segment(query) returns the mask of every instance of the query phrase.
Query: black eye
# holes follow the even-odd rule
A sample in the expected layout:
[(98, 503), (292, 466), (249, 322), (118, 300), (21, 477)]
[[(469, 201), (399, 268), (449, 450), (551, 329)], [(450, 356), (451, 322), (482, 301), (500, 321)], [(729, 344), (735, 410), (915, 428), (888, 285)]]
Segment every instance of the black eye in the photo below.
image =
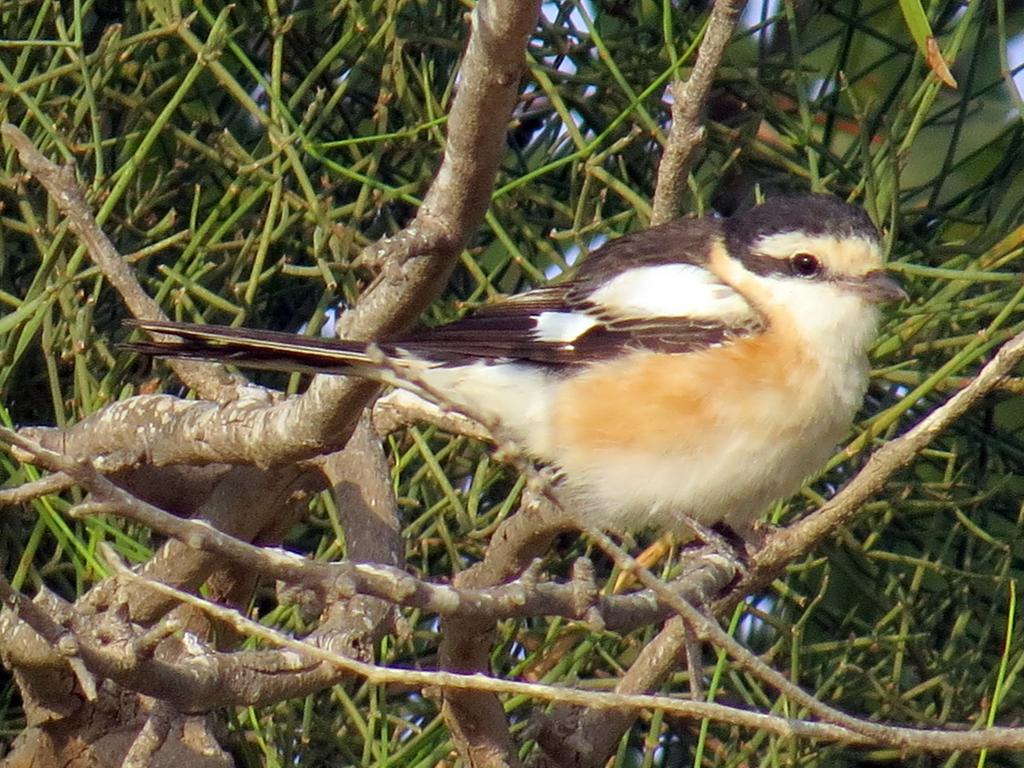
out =
[(822, 268), (820, 262), (817, 257), (809, 253), (797, 253), (791, 259), (792, 268), (794, 273), (803, 277), (812, 277), (820, 273)]

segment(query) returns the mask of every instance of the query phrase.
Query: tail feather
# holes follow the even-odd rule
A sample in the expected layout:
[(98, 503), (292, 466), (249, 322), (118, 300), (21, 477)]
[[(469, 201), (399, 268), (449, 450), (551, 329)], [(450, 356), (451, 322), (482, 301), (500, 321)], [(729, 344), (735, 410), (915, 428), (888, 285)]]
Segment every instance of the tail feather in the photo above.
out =
[(365, 343), (302, 336), (282, 332), (160, 321), (137, 321), (131, 325), (154, 335), (151, 339), (121, 344), (122, 348), (152, 356), (197, 359), (232, 363), (240, 366), (260, 369), (320, 373), (351, 374), (380, 379), (379, 366), (374, 365)]

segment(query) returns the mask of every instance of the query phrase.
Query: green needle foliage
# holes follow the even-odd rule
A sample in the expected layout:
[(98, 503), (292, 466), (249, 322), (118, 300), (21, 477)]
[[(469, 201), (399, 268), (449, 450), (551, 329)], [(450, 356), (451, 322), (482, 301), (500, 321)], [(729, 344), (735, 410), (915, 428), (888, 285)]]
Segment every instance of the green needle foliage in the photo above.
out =
[[(49, 158), (74, 165), (97, 220), (171, 319), (315, 332), (338, 306), (355, 302), (372, 277), (359, 258), (363, 247), (407, 224), (438, 167), (465, 37), (468, 1), (401, 0), (193, 3), (183, 0), (53, 3), (0, 0), (0, 116), (19, 127)], [(802, 495), (772, 511), (782, 524), (811, 511), (854, 474), (869, 451), (901, 433), (962, 387), (1003, 342), (1024, 330), (1024, 124), (1010, 56), (1024, 28), (1022, 4), (1005, 0), (907, 2), (848, 0), (824, 3), (753, 1), (725, 58), (708, 106), (708, 140), (691, 172), (687, 211), (725, 214), (763, 194), (800, 190), (828, 191), (861, 202), (886, 233), (891, 265), (913, 299), (891, 310), (875, 348), (873, 386), (850, 445)], [(1024, 379), (1018, 377), (936, 441), (849, 527), (735, 615), (732, 628), (745, 643), (821, 701), (881, 722), (924, 727), (1018, 725), (1024, 706), (1024, 623), (1014, 604), (1024, 589)], [(487, 218), (425, 323), (443, 323), (492, 298), (543, 283), (603, 239), (645, 226), (668, 115), (665, 85), (689, 74), (708, 15), (703, 3), (548, 1), (525, 55), (528, 63), (501, 170)], [(181, 392), (176, 380), (117, 349), (127, 311), (37, 184), (18, 185), (21, 167), (10, 146), (0, 156), (0, 412), (6, 424), (69, 426), (118, 399), (144, 391)], [(436, 701), (422, 693), (355, 682), (281, 704), (224, 713), (228, 746), (240, 765), (434, 766), (455, 764), (456, 754)], [(480, 559), (496, 524), (514, 511), (523, 482), (475, 442), (422, 425), (391, 436), (386, 443), (412, 574), (442, 582)], [(919, 756), (806, 742), (646, 712), (623, 740), (613, 766), (1024, 766), (1024, 756), (1004, 753)], [(30, 594), (43, 585), (72, 600), (107, 573), (96, 546), (107, 541), (131, 563), (146, 561), (156, 544), (147, 532), (111, 519), (72, 520), (63, 514), (81, 495), (73, 490), (3, 511), (0, 560), (12, 584)], [(495, 675), (609, 690), (658, 628), (618, 635), (553, 618), (501, 623), (491, 662)], [(717, 701), (798, 718), (804, 714), (760, 681), (707, 654), (707, 674)], [(406, 613), (407, 631), (382, 642), (376, 659), (391, 666), (434, 668), (438, 641), (437, 617)], [(344, 535), (330, 497), (322, 496), (285, 545), (328, 561), (345, 556)], [(312, 628), (297, 607), (277, 604), (271, 585), (261, 585), (251, 607), (260, 620), (299, 634)], [(903, 16), (925, 20), (959, 87), (940, 83)], [(564, 537), (548, 558), (548, 571), (563, 576), (577, 556), (593, 556), (610, 586), (611, 567), (580, 538)], [(0, 693), (0, 740), (10, 740), (26, 726), (16, 685), (8, 676)], [(522, 731), (542, 704), (510, 697), (504, 704), (526, 756), (534, 746)], [(38, 471), (2, 454), (0, 482), (10, 488), (39, 477)], [(304, 380), (262, 373), (258, 381), (296, 392)], [(667, 691), (688, 690), (683, 662)], [(657, 566), (671, 576), (679, 552)]]

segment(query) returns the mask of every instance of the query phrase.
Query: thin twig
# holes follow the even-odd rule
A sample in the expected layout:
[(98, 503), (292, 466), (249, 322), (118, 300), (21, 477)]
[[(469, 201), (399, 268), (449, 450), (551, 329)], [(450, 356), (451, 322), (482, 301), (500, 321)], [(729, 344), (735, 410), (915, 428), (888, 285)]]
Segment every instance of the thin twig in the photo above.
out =
[[(73, 167), (56, 165), (39, 152), (26, 135), (10, 123), (0, 124), (0, 132), (17, 151), (22, 164), (44, 187), (93, 261), (118, 292), (135, 318), (153, 320), (167, 320), (166, 316), (158, 304), (144, 291), (134, 272), (97, 223), (79, 188)], [(220, 401), (228, 398), (238, 383), (230, 377), (222, 366), (185, 360), (175, 360), (171, 364), (175, 372), (182, 381), (206, 398)]]
[(663, 223), (679, 215), (686, 188), (686, 176), (695, 161), (696, 151), (706, 140), (706, 130), (703, 125), (703, 114), (707, 99), (726, 46), (733, 34), (737, 20), (745, 4), (745, 0), (717, 0), (713, 5), (707, 31), (698, 51), (696, 62), (687, 81), (674, 81), (671, 87), (672, 99), (672, 123), (659, 167), (651, 219), (652, 226)]
[(62, 492), (75, 485), (75, 481), (63, 473), (57, 472), (30, 482), (11, 488), (0, 489), (0, 506), (12, 506), (26, 503), (43, 496)]
[[(967, 734), (963, 731), (927, 731), (935, 743), (929, 744), (922, 738), (923, 730), (879, 724), (849, 715), (825, 704), (793, 683), (786, 677), (763, 662), (722, 629), (715, 620), (677, 595), (668, 593), (660, 579), (644, 567), (600, 531), (591, 528), (586, 532), (620, 567), (634, 573), (640, 581), (653, 590), (675, 609), (686, 625), (694, 628), (702, 639), (726, 651), (736, 665), (770, 685), (788, 698), (823, 720), (845, 730), (855, 732), (877, 744), (928, 751), (968, 749), (959, 739)], [(1005, 736), (1007, 731), (1017, 731), (1024, 739), (1024, 728), (1016, 729), (1001, 729), (1001, 735)], [(971, 731), (972, 736), (984, 731)]]

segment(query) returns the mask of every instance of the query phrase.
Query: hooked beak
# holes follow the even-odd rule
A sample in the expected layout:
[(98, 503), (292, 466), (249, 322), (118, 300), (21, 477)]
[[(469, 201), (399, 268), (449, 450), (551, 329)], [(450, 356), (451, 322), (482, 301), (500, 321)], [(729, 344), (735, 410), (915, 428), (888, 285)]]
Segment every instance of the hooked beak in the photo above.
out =
[(849, 288), (866, 300), (876, 303), (894, 302), (908, 299), (908, 295), (896, 280), (883, 270), (875, 270), (847, 283)]

